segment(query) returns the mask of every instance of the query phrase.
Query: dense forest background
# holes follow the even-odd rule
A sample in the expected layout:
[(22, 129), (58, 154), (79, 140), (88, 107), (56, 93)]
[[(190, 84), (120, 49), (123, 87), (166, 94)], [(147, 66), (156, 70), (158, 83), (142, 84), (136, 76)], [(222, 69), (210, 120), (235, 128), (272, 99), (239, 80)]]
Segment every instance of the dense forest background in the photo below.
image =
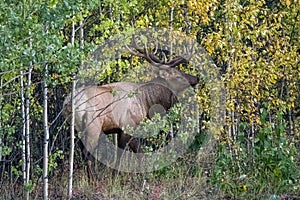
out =
[[(200, 131), (188, 152), (175, 163), (158, 171), (144, 174), (117, 173), (105, 167), (99, 170), (99, 180), (92, 184), (86, 179), (85, 164), (80, 151), (78, 139), (75, 139), (75, 153), (73, 191), (73, 199), (262, 199), (300, 199), (300, 49), (300, 0), (294, 0), (160, 0), (134, 1), (115, 0), (67, 0), (63, 1), (1, 0), (0, 5), (0, 176), (1, 199), (65, 199), (71, 194), (67, 192), (70, 148), (70, 128), (61, 114), (64, 98), (71, 92), (74, 75), (78, 73), (81, 65), (100, 44), (111, 36), (137, 28), (160, 27), (183, 32), (197, 41), (210, 55), (218, 69), (226, 91), (226, 107), (225, 124), (220, 133), (212, 136), (205, 130), (210, 121), (210, 102), (206, 87), (202, 86), (199, 90), (197, 99), (201, 109)], [(118, 81), (133, 65), (125, 64), (103, 71), (99, 85)], [(205, 150), (201, 147), (210, 137), (210, 148)], [(44, 156), (48, 157), (46, 169)]]

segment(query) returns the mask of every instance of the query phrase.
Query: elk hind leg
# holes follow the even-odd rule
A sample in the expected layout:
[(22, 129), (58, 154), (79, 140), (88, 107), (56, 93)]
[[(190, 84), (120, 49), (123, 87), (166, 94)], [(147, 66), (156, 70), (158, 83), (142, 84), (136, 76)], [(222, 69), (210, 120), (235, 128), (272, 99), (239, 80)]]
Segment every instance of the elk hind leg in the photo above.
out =
[(95, 167), (97, 149), (99, 137), (101, 133), (101, 127), (99, 124), (95, 123), (91, 123), (86, 129), (83, 139), (84, 150), (84, 154), (87, 161), (87, 174), (90, 181), (95, 182), (97, 179)]

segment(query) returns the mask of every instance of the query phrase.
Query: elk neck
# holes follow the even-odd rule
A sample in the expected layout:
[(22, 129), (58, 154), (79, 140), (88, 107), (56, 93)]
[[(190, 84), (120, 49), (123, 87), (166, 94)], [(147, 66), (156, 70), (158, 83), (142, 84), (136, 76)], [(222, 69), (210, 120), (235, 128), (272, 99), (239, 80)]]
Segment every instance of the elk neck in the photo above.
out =
[(162, 80), (159, 81), (155, 80), (139, 85), (141, 86), (138, 89), (139, 94), (141, 95), (140, 98), (142, 102), (141, 103), (149, 109), (152, 105), (158, 104), (162, 106), (167, 110), (171, 107), (178, 102), (177, 96), (176, 95), (168, 86), (166, 82), (161, 78), (157, 78)]

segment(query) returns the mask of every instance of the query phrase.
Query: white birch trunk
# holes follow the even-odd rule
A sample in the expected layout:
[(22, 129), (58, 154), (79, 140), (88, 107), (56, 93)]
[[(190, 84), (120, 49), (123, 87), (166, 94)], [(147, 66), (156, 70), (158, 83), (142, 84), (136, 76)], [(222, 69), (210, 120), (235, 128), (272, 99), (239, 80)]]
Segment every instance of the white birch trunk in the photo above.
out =
[[(25, 140), (26, 158), (26, 184), (29, 184), (30, 179), (31, 157), (30, 138), (30, 96), (31, 90), (30, 92), (31, 86), (31, 78), (33, 65), (34, 64), (30, 63), (28, 71), (27, 82), (25, 100)], [(26, 192), (26, 199), (29, 200), (30, 198), (30, 192), (28, 189)], [(29, 45), (31, 49), (32, 47), (32, 41), (30, 38), (30, 43)]]
[[(72, 197), (73, 179), (73, 172), (74, 154), (74, 149), (75, 131), (75, 117), (74, 96), (76, 85), (76, 81), (74, 80), (72, 84), (71, 99), (71, 110), (72, 108), (71, 117), (71, 122), (70, 137), (71, 141), (70, 142), (70, 148), (69, 167), (69, 175), (68, 192), (68, 199), (71, 199)], [(73, 20), (72, 25), (72, 32), (71, 43), (74, 47), (75, 39), (75, 23)], [(73, 14), (74, 16), (74, 13)]]
[(23, 81), (23, 72), (21, 68), (20, 71), (20, 88), (21, 104), (21, 108), (22, 126), (22, 159), (23, 163), (22, 164), (23, 182), (24, 186), (26, 183), (26, 140), (25, 142), (26, 133), (25, 112), (25, 101), (24, 90), (25, 90)]
[(48, 194), (48, 160), (49, 152), (48, 154), (49, 139), (49, 135), (48, 116), (48, 89), (47, 87), (48, 67), (46, 63), (45, 67), (45, 71), (43, 85), (43, 113), (44, 133), (44, 138), (43, 157), (43, 196), (44, 200), (45, 200), (49, 199)]
[(70, 153), (69, 162), (70, 166), (69, 171), (69, 176), (68, 193), (68, 198), (71, 199), (72, 197), (73, 178), (73, 172), (74, 154), (74, 149), (75, 131), (75, 106), (74, 95), (76, 87), (76, 81), (74, 80), (72, 84), (71, 101), (71, 106), (72, 112), (71, 117), (71, 121), (70, 140), (71, 138), (70, 145)]

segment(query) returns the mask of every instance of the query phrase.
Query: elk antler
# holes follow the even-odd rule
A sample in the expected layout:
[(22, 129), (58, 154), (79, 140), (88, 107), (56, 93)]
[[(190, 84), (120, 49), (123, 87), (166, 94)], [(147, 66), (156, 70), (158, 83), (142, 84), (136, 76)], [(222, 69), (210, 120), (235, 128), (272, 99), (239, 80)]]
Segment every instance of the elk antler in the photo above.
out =
[(157, 56), (155, 54), (158, 50), (158, 43), (157, 43), (154, 51), (149, 53), (146, 43), (144, 48), (139, 47), (136, 43), (134, 36), (133, 34), (132, 37), (130, 47), (126, 45), (126, 49), (128, 50), (130, 54), (144, 58), (152, 65), (158, 67), (163, 66), (161, 65), (167, 66), (172, 68), (180, 64), (185, 63), (185, 64), (189, 62), (190, 57), (187, 59), (181, 56), (178, 56), (173, 59), (172, 59), (167, 62), (166, 62), (162, 60)]

